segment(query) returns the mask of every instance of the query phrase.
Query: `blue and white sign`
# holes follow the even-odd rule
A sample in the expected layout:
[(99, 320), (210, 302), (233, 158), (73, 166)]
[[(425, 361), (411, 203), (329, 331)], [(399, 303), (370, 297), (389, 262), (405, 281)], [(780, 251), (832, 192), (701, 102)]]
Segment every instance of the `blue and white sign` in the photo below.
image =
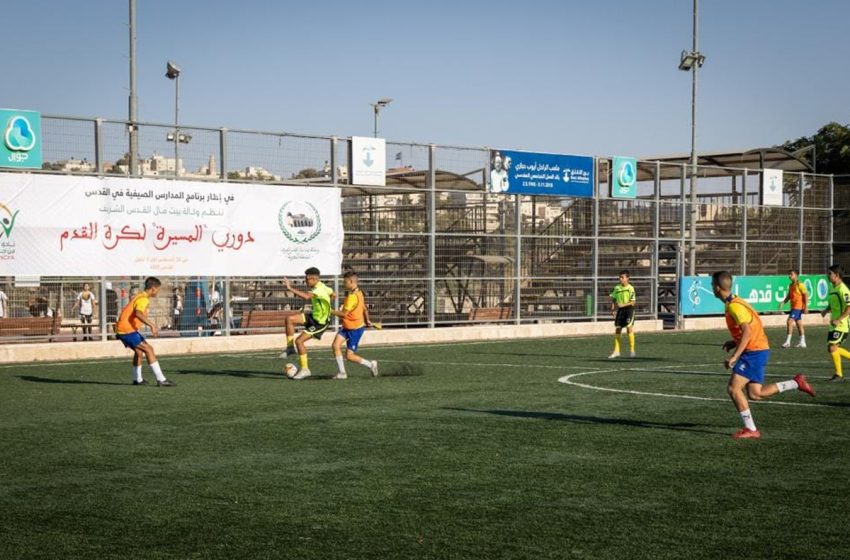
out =
[(0, 167), (25, 168), (41, 169), (42, 164), (41, 116), (39, 112), (23, 110), (0, 109), (0, 132), (3, 136), (0, 140)]
[(386, 148), (385, 139), (366, 137), (352, 137), (350, 143), (350, 164), (349, 169), (351, 170), (350, 183), (353, 185), (386, 186)]
[(488, 184), (490, 192), (506, 194), (527, 195), (539, 195), (581, 197), (592, 197), (594, 186), (594, 158), (585, 156), (562, 155), (500, 150), (491, 152), (491, 169)]
[(610, 196), (613, 198), (636, 198), (637, 194), (637, 162), (635, 158), (628, 157), (614, 156), (612, 163), (612, 176)]

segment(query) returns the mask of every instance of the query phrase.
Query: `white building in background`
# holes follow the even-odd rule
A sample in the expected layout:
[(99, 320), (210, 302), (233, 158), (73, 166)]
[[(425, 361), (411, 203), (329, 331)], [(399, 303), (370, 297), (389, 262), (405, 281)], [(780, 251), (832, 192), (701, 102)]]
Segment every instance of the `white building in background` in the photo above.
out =
[(96, 171), (96, 167), (94, 163), (88, 162), (86, 158), (80, 159), (71, 158), (63, 161), (58, 161), (56, 165), (60, 166), (59, 170), (66, 172), (76, 172), (93, 173)]
[(261, 167), (250, 166), (234, 173), (241, 179), (248, 180), (277, 181), (281, 181), (281, 177), (273, 174)]

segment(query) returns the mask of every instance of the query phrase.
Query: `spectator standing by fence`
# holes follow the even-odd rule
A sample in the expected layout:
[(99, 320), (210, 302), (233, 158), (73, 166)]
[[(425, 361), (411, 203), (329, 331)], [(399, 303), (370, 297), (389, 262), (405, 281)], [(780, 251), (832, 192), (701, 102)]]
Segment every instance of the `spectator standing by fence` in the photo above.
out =
[(82, 325), (83, 339), (85, 341), (93, 340), (92, 333), (92, 329), (91, 325), (93, 321), (93, 315), (96, 311), (97, 305), (97, 300), (93, 292), (91, 291), (89, 283), (84, 283), (83, 290), (79, 293), (73, 306), (72, 311), (79, 309), (80, 319)]

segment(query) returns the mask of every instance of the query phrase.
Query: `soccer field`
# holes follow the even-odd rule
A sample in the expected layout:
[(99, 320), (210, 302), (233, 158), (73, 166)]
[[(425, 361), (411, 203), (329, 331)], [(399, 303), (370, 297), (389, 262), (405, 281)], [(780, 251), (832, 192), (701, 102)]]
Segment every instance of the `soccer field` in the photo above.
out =
[(0, 366), (0, 558), (230, 559), (239, 558), (434, 558), (617, 558), (849, 558), (847, 519), (850, 384), (827, 383), (833, 369), (825, 351), (825, 330), (811, 328), (808, 349), (779, 349), (783, 332), (769, 331), (774, 347), (769, 372), (778, 381), (802, 370), (810, 376), (818, 398), (793, 391), (751, 407), (763, 437), (760, 441), (732, 441), (741, 421), (726, 395), (721, 346), (726, 332), (637, 334), (638, 358), (609, 361), (611, 337), (470, 343), (409, 347), (370, 348), (366, 336), (362, 354), (379, 359), (383, 376), (373, 380), (365, 369), (349, 365), (348, 381), (331, 381), (335, 366), (328, 349), (312, 353), (313, 378), (300, 382), (284, 379), (277, 353), (166, 357), (160, 363), (178, 388), (131, 387), (129, 360)]

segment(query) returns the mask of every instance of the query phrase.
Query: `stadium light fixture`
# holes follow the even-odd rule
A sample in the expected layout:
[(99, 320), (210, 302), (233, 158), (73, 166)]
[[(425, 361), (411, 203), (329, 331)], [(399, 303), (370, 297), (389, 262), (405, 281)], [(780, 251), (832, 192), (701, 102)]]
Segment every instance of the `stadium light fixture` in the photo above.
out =
[(173, 133), (170, 133), (170, 141), (174, 142), (175, 177), (180, 175), (179, 154), (179, 143), (188, 143), (190, 137), (180, 134), (179, 123), (179, 78), (181, 73), (181, 69), (175, 62), (168, 60), (166, 67), (167, 70), (165, 76), (169, 79), (175, 81), (175, 123)]
[(379, 99), (374, 103), (370, 104), (373, 108), (374, 114), (374, 137), (378, 137), (378, 123), (380, 111), (383, 108), (387, 107), (393, 100), (392, 98), (388, 98), (384, 97)]

